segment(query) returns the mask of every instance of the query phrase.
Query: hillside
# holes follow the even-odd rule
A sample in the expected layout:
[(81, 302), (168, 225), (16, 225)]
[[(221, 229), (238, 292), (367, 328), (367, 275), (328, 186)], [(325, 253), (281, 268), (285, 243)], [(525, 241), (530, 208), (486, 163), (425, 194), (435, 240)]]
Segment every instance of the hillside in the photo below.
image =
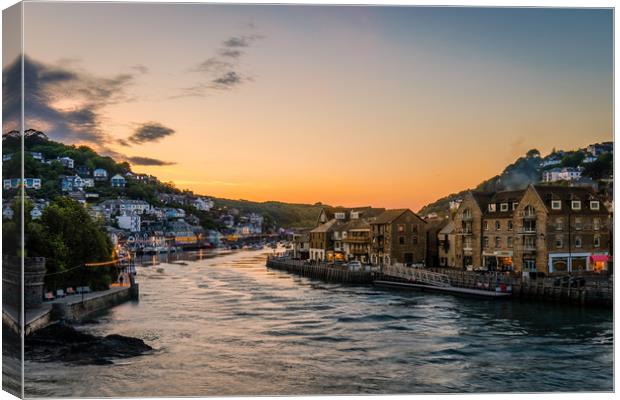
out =
[(311, 227), (315, 225), (322, 207), (319, 205), (297, 204), (286, 203), (275, 201), (257, 202), (245, 200), (237, 200), (213, 198), (216, 207), (234, 208), (244, 213), (257, 213), (262, 215), (265, 219), (265, 223), (271, 225), (275, 223), (276, 226), (292, 228), (298, 228)]
[[(579, 167), (583, 168), (582, 176), (596, 181), (613, 176), (613, 153), (606, 153), (601, 155), (595, 160), (586, 162), (587, 153), (586, 148), (572, 151), (559, 151), (553, 150), (550, 154), (543, 158), (537, 150), (532, 149), (524, 156), (519, 158), (512, 164), (506, 167), (501, 173), (482, 182), (475, 187), (466, 189), (441, 198), (425, 206), (417, 212), (421, 215), (426, 215), (433, 212), (443, 216), (448, 214), (450, 201), (462, 198), (469, 190), (482, 191), (521, 190), (531, 184), (536, 184), (541, 182), (543, 172), (554, 168), (571, 167)], [(599, 189), (604, 191), (606, 185), (601, 184)], [(565, 183), (553, 183), (557, 184), (567, 184)]]

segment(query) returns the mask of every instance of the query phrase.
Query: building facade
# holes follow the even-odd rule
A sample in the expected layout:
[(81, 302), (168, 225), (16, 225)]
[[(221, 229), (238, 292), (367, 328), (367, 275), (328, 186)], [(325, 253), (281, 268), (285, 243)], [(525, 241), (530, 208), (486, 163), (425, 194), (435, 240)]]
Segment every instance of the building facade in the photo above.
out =
[(407, 265), (418, 264), (424, 264), (426, 255), (426, 244), (425, 221), (408, 209), (397, 209), (395, 210), (387, 210), (377, 216), (374, 220), (370, 222), (371, 243), (370, 252), (370, 260), (372, 264), (379, 265), (388, 265), (399, 263)]

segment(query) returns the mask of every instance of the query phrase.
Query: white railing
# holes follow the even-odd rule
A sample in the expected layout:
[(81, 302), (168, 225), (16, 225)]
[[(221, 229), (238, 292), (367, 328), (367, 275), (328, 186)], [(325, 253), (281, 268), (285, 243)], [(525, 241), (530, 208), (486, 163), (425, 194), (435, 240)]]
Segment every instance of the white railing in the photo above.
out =
[(447, 287), (451, 286), (449, 278), (447, 275), (441, 273), (429, 271), (422, 268), (414, 268), (398, 264), (387, 266), (383, 266), (383, 274), (390, 276), (408, 280), (413, 282), (437, 286)]

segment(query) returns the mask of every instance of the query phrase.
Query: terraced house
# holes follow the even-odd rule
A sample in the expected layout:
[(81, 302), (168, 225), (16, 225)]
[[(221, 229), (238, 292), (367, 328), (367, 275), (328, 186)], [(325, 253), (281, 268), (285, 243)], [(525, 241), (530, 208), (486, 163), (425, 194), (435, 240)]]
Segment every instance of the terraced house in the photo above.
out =
[(482, 266), (490, 270), (510, 270), (523, 273), (527, 276), (531, 273), (556, 273), (582, 271), (603, 270), (608, 269), (611, 217), (602, 200), (591, 188), (558, 186), (530, 185), (526, 190), (494, 193), (468, 193), (457, 211), (454, 221), (456, 229), (455, 246), (456, 258), (455, 267), (461, 268)]

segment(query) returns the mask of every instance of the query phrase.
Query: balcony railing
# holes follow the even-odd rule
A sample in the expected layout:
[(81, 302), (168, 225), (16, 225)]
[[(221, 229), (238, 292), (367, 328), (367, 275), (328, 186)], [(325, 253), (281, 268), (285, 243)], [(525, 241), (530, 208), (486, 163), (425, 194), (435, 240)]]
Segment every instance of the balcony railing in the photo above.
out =
[(350, 236), (342, 240), (345, 242), (350, 243), (369, 243), (370, 241), (370, 237), (354, 237)]

